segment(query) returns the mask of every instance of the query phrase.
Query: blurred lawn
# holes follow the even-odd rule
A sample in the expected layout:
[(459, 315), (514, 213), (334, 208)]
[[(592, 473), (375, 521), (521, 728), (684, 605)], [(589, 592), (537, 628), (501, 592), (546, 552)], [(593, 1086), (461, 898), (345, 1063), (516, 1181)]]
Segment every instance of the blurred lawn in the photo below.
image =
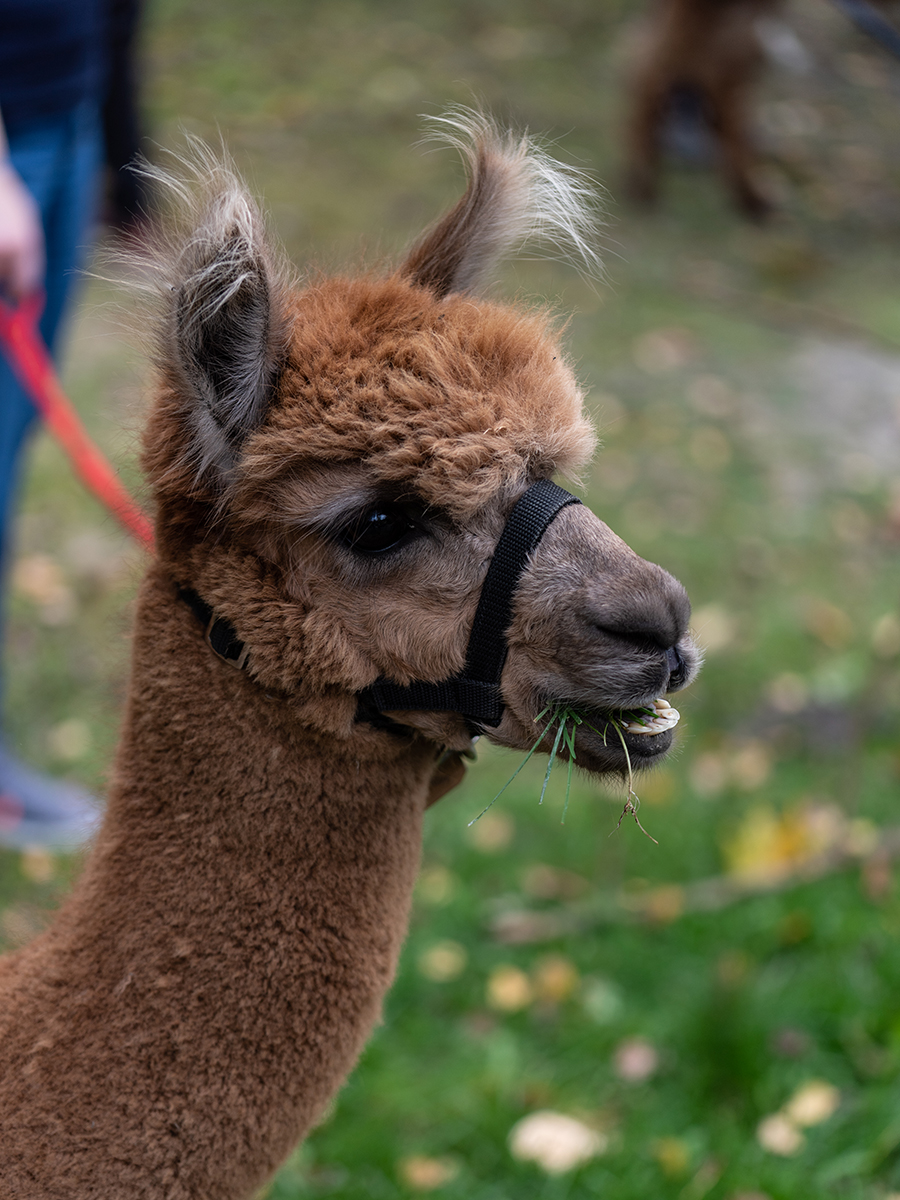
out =
[[(822, 0), (795, 0), (787, 17), (813, 59), (805, 76), (772, 66), (758, 100), (758, 122), (781, 215), (763, 230), (740, 224), (709, 174), (675, 169), (658, 215), (635, 215), (617, 204), (622, 74), (639, 6), (621, 0), (457, 3), (159, 0), (148, 7), (148, 120), (159, 144), (178, 145), (181, 128), (227, 143), (266, 201), (295, 261), (330, 265), (395, 253), (456, 195), (461, 175), (450, 154), (417, 151), (421, 114), (472, 99), (558, 139), (561, 155), (593, 170), (609, 186), (608, 285), (595, 292), (562, 265), (523, 262), (506, 272), (506, 292), (547, 297), (572, 318), (569, 337), (605, 444), (585, 488), (590, 503), (633, 547), (681, 577), (692, 596), (708, 664), (681, 707), (680, 749), (667, 766), (638, 784), (648, 841), (628, 816), (614, 833), (625, 798), (578, 780), (562, 826), (562, 772), (538, 808), (542, 766), (530, 764), (480, 823), (467, 825), (515, 769), (516, 758), (484, 747), (464, 786), (431, 812), (412, 931), (382, 1025), (328, 1118), (266, 1193), (274, 1200), (314, 1197), (379, 1200), (427, 1192), (465, 1200), (799, 1197), (881, 1198), (900, 1192), (900, 898), (893, 874), (900, 775), (900, 286), (900, 69)], [(9, 623), (6, 721), (11, 743), (34, 762), (102, 789), (124, 691), (129, 604), (142, 559), (79, 488), (55, 447), (40, 437), (31, 461)], [(146, 369), (120, 332), (122, 298), (111, 285), (92, 281), (75, 324), (65, 380), (92, 429), (136, 489), (133, 448)], [(585, 1166), (553, 1177), (510, 1156), (506, 1137), (520, 1117), (546, 1107), (573, 1115), (600, 1134), (604, 1152)], [(38, 929), (78, 864), (0, 852), (0, 935), (13, 946)], [(812, 1080), (838, 1089), (810, 1123), (786, 1118), (760, 1126)]]

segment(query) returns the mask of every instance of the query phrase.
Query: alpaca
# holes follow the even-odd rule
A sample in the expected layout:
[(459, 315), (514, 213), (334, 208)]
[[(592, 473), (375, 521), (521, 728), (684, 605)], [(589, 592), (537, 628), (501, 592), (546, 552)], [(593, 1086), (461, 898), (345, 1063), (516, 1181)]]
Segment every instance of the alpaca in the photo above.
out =
[(780, 0), (658, 0), (647, 29), (630, 86), (630, 110), (627, 122), (626, 187), (633, 200), (649, 204), (657, 201), (663, 133), (667, 121), (680, 112), (687, 120), (707, 126), (714, 139), (724, 179), (740, 212), (758, 221), (768, 214), (772, 205), (754, 177), (755, 157), (747, 112), (749, 93), (763, 65), (763, 52), (754, 24), (778, 6)]
[[(525, 139), (500, 132), (481, 115), (444, 118), (470, 165), (466, 194), (391, 273), (290, 282), (254, 205), (228, 167), (201, 154), (193, 169), (200, 194), (175, 180), (185, 216), (159, 266), (161, 313), (157, 390), (143, 441), (143, 465), (154, 495), (158, 551), (138, 594), (129, 696), (103, 824), (76, 887), (45, 934), (2, 961), (0, 973), (0, 1176), (4, 1200), (238, 1200), (252, 1195), (320, 1116), (356, 1060), (379, 1014), (405, 935), (425, 807), (459, 782), (474, 729), (515, 750), (532, 745), (536, 714), (557, 699), (592, 717), (577, 729), (576, 764), (595, 775), (624, 772), (626, 748), (595, 730), (655, 701), (662, 716), (621, 735), (635, 768), (659, 760), (673, 741), (663, 693), (689, 683), (697, 668), (686, 595), (674, 578), (636, 555), (604, 523), (548, 480), (585, 462), (593, 441), (579, 390), (548, 315), (479, 298), (478, 288), (499, 258), (536, 230), (590, 252), (582, 182)], [(523, 554), (508, 599), (495, 715), (478, 719), (466, 702), (428, 709), (438, 681), (463, 678), (468, 636), (496, 547), (528, 496), (550, 494), (557, 510)]]

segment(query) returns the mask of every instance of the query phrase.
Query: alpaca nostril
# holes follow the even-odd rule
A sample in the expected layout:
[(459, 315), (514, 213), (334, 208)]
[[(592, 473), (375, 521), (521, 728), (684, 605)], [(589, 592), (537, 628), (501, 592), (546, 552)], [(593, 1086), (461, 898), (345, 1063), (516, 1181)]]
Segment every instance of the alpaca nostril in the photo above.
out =
[(668, 691), (677, 690), (684, 685), (687, 673), (685, 661), (676, 647), (671, 647), (666, 652), (666, 664), (669, 672)]

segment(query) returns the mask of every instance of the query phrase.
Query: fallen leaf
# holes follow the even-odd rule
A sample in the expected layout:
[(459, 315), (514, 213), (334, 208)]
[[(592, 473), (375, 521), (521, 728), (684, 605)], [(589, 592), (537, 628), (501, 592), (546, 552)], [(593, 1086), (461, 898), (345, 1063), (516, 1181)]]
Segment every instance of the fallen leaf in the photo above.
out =
[(659, 1064), (659, 1055), (654, 1046), (645, 1038), (636, 1037), (627, 1039), (619, 1044), (614, 1053), (613, 1060), (614, 1071), (621, 1080), (631, 1083), (638, 1083), (646, 1081), (657, 1071)]
[(651, 1147), (651, 1152), (664, 1174), (670, 1178), (677, 1178), (686, 1175), (690, 1166), (691, 1153), (688, 1144), (682, 1139), (675, 1137), (666, 1137), (655, 1140)]
[(447, 982), (458, 978), (464, 970), (468, 959), (467, 951), (461, 944), (449, 940), (436, 943), (427, 949), (419, 956), (418, 965), (420, 973), (433, 982)]
[(848, 833), (846, 819), (835, 805), (805, 803), (778, 813), (768, 806), (758, 805), (748, 811), (731, 838), (723, 846), (727, 874), (747, 883), (763, 883), (776, 882), (841, 843)]
[(804, 618), (807, 629), (829, 649), (836, 650), (843, 648), (851, 642), (855, 632), (853, 622), (846, 612), (820, 597), (814, 597), (807, 601)]
[(550, 955), (540, 960), (532, 973), (532, 981), (534, 993), (539, 1000), (555, 1004), (568, 999), (578, 988), (580, 981), (579, 973), (572, 961), (561, 955)]
[(652, 888), (642, 895), (640, 911), (648, 919), (659, 924), (668, 924), (675, 920), (683, 914), (685, 907), (685, 894), (683, 886), (675, 884)]
[(76, 602), (74, 593), (67, 583), (62, 567), (47, 554), (35, 554), (19, 559), (16, 563), (13, 571), (12, 582), (13, 589), (25, 596), (39, 606), (41, 622), (50, 626), (63, 626), (70, 623), (75, 616)]
[(815, 1079), (801, 1085), (786, 1104), (783, 1110), (786, 1116), (797, 1126), (808, 1127), (822, 1123), (832, 1116), (840, 1104), (840, 1094), (838, 1089), (826, 1081)]
[(412, 1156), (401, 1160), (398, 1164), (398, 1173), (403, 1182), (413, 1190), (424, 1192), (436, 1190), (454, 1179), (459, 1174), (459, 1164), (453, 1159), (422, 1156)]
[(762, 1148), (770, 1153), (785, 1157), (789, 1157), (799, 1152), (805, 1144), (804, 1136), (793, 1122), (783, 1113), (774, 1113), (762, 1119), (757, 1127), (756, 1134), (757, 1140)]
[(549, 1110), (542, 1110), (530, 1114), (515, 1125), (508, 1136), (511, 1155), (520, 1161), (534, 1162), (549, 1174), (560, 1174), (584, 1164), (605, 1151), (608, 1143), (604, 1135), (572, 1117)]
[(518, 1011), (528, 1006), (534, 998), (531, 982), (525, 972), (512, 965), (503, 964), (494, 968), (489, 977), (487, 985), (487, 1002), (490, 1007), (498, 1011), (511, 1012)]

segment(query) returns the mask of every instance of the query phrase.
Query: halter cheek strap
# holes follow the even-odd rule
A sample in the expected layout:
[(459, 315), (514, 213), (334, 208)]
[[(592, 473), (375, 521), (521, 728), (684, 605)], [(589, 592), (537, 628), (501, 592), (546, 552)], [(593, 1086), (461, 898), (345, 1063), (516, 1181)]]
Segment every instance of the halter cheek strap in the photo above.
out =
[(386, 726), (396, 724), (378, 715), (386, 711), (448, 711), (462, 714), (471, 725), (498, 726), (504, 709), (499, 680), (509, 650), (506, 635), (511, 620), (514, 593), (531, 554), (554, 519), (564, 507), (580, 503), (579, 499), (549, 480), (540, 480), (531, 486), (514, 506), (499, 540), (483, 584), (470, 635), (464, 669), (458, 676), (439, 682), (415, 681), (405, 687), (382, 677), (360, 695), (359, 719)]

